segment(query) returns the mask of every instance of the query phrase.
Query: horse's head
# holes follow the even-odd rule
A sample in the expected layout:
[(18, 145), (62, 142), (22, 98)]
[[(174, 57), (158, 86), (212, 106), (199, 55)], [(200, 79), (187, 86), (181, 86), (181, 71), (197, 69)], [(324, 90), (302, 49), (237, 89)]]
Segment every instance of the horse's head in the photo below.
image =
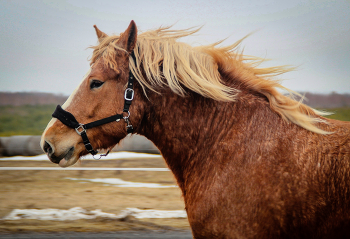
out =
[[(83, 79), (80, 84), (63, 105), (61, 112), (73, 115), (76, 119), (75, 123), (86, 124), (92, 122), (114, 115), (120, 115), (119, 120), (91, 128), (86, 130), (86, 134), (94, 150), (111, 148), (127, 135), (127, 120), (122, 118), (128, 116), (128, 112), (123, 112), (125, 91), (128, 84), (129, 74), (129, 58), (136, 44), (137, 34), (137, 29), (134, 21), (132, 21), (127, 29), (119, 38), (112, 42), (115, 53), (113, 67), (104, 59), (103, 54), (110, 54), (101, 52), (101, 56), (94, 60), (90, 70)], [(75, 131), (74, 127), (68, 127), (60, 117), (56, 117), (51, 120), (47, 126), (42, 136), (41, 143), (41, 147), (47, 154), (51, 161), (65, 167), (72, 165), (82, 156), (88, 153), (84, 145), (82, 137), (78, 133), (85, 129), (81, 128)], [(138, 94), (138, 89), (135, 89), (135, 95), (132, 106), (129, 110), (130, 114), (129, 120), (134, 126), (138, 125), (142, 117), (142, 104), (140, 101), (141, 94)], [(103, 44), (105, 40), (108, 36), (95, 27), (100, 44)]]

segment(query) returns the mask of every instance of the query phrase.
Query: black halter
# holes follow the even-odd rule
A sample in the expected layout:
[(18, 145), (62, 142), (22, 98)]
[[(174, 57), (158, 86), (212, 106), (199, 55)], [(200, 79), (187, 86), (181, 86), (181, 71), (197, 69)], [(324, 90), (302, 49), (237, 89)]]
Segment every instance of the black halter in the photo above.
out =
[[(56, 108), (52, 115), (52, 117), (56, 118), (62, 122), (62, 123), (71, 128), (74, 128), (77, 133), (82, 137), (84, 145), (88, 152), (95, 156), (99, 151), (94, 150), (87, 136), (86, 131), (88, 129), (95, 127), (115, 121), (118, 122), (122, 119), (127, 123), (126, 127), (127, 133), (133, 133), (133, 126), (131, 125), (129, 120), (130, 114), (129, 108), (132, 102), (134, 95), (133, 85), (134, 83), (134, 77), (130, 69), (129, 74), (128, 84), (124, 94), (124, 99), (125, 99), (123, 112), (122, 114), (118, 114), (105, 118), (92, 122), (86, 124), (82, 124), (78, 122), (72, 114), (65, 110), (58, 104)], [(133, 51), (131, 55), (135, 63), (136, 61)], [(101, 154), (100, 157), (108, 155), (109, 151), (105, 154)], [(127, 116), (122, 115), (124, 112), (128, 114)]]

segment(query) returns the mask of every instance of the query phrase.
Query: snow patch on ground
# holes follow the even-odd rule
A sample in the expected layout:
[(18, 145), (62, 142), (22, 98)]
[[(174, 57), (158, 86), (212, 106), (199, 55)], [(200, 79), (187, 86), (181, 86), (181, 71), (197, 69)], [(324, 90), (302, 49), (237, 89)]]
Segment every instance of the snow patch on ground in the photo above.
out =
[(175, 185), (163, 185), (156, 183), (149, 183), (131, 182), (125, 181), (121, 179), (115, 178), (97, 178), (93, 179), (81, 178), (74, 178), (66, 177), (65, 179), (81, 181), (95, 182), (100, 183), (104, 183), (105, 186), (127, 187), (134, 187), (153, 188), (169, 188), (178, 187)]
[(93, 219), (100, 217), (114, 219), (120, 219), (124, 218), (128, 216), (133, 216), (140, 219), (143, 218), (187, 218), (187, 213), (183, 210), (174, 210), (170, 211), (164, 210), (149, 210), (151, 209), (144, 210), (136, 208), (127, 208), (121, 211), (119, 215), (108, 213), (103, 212), (99, 209), (88, 211), (80, 207), (75, 207), (67, 210), (55, 209), (15, 209), (8, 215), (1, 219), (4, 220), (18, 220), (25, 219), (48, 220), (64, 221), (68, 220)]

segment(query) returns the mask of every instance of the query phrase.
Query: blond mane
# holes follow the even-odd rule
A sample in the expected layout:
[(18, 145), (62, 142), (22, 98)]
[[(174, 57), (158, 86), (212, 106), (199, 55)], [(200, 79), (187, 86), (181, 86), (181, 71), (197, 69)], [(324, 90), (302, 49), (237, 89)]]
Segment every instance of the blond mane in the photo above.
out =
[[(184, 87), (205, 97), (220, 101), (236, 101), (240, 91), (225, 85), (221, 78), (220, 71), (225, 72), (246, 87), (266, 96), (270, 104), (270, 108), (286, 120), (294, 123), (310, 131), (322, 134), (328, 133), (318, 128), (315, 124), (319, 122), (327, 122), (318, 116), (327, 114), (311, 108), (294, 99), (293, 95), (297, 94), (279, 84), (273, 77), (288, 72), (291, 68), (284, 66), (261, 68), (256, 67), (264, 60), (257, 57), (246, 56), (237, 49), (243, 39), (227, 47), (217, 47), (222, 41), (206, 46), (193, 47), (185, 43), (176, 41), (180, 38), (191, 35), (200, 30), (192, 28), (183, 30), (171, 30), (167, 27), (139, 34), (134, 52), (136, 59), (136, 64), (130, 56), (128, 65), (146, 94), (146, 89), (159, 93), (159, 87), (168, 87), (174, 92), (182, 96), (187, 95)], [(120, 36), (113, 35), (100, 39), (100, 44), (94, 47), (91, 64), (95, 63), (98, 58), (102, 57), (106, 66), (118, 71), (116, 60), (117, 50), (126, 51), (118, 46), (117, 42)], [(282, 94), (276, 89), (280, 88), (289, 92), (289, 97)], [(146, 80), (142, 75), (146, 74)]]

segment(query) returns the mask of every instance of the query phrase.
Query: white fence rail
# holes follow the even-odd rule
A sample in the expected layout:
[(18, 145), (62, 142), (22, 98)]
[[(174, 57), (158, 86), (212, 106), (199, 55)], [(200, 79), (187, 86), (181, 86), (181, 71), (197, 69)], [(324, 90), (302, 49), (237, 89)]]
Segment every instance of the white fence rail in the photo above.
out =
[(34, 170), (53, 171), (80, 171), (78, 170), (83, 171), (159, 171), (157, 172), (171, 171), (167, 168), (96, 168), (86, 167), (88, 168), (80, 167), (61, 168), (59, 167), (0, 167), (0, 171), (2, 170), (7, 171), (18, 170), (22, 171), (23, 170)]

